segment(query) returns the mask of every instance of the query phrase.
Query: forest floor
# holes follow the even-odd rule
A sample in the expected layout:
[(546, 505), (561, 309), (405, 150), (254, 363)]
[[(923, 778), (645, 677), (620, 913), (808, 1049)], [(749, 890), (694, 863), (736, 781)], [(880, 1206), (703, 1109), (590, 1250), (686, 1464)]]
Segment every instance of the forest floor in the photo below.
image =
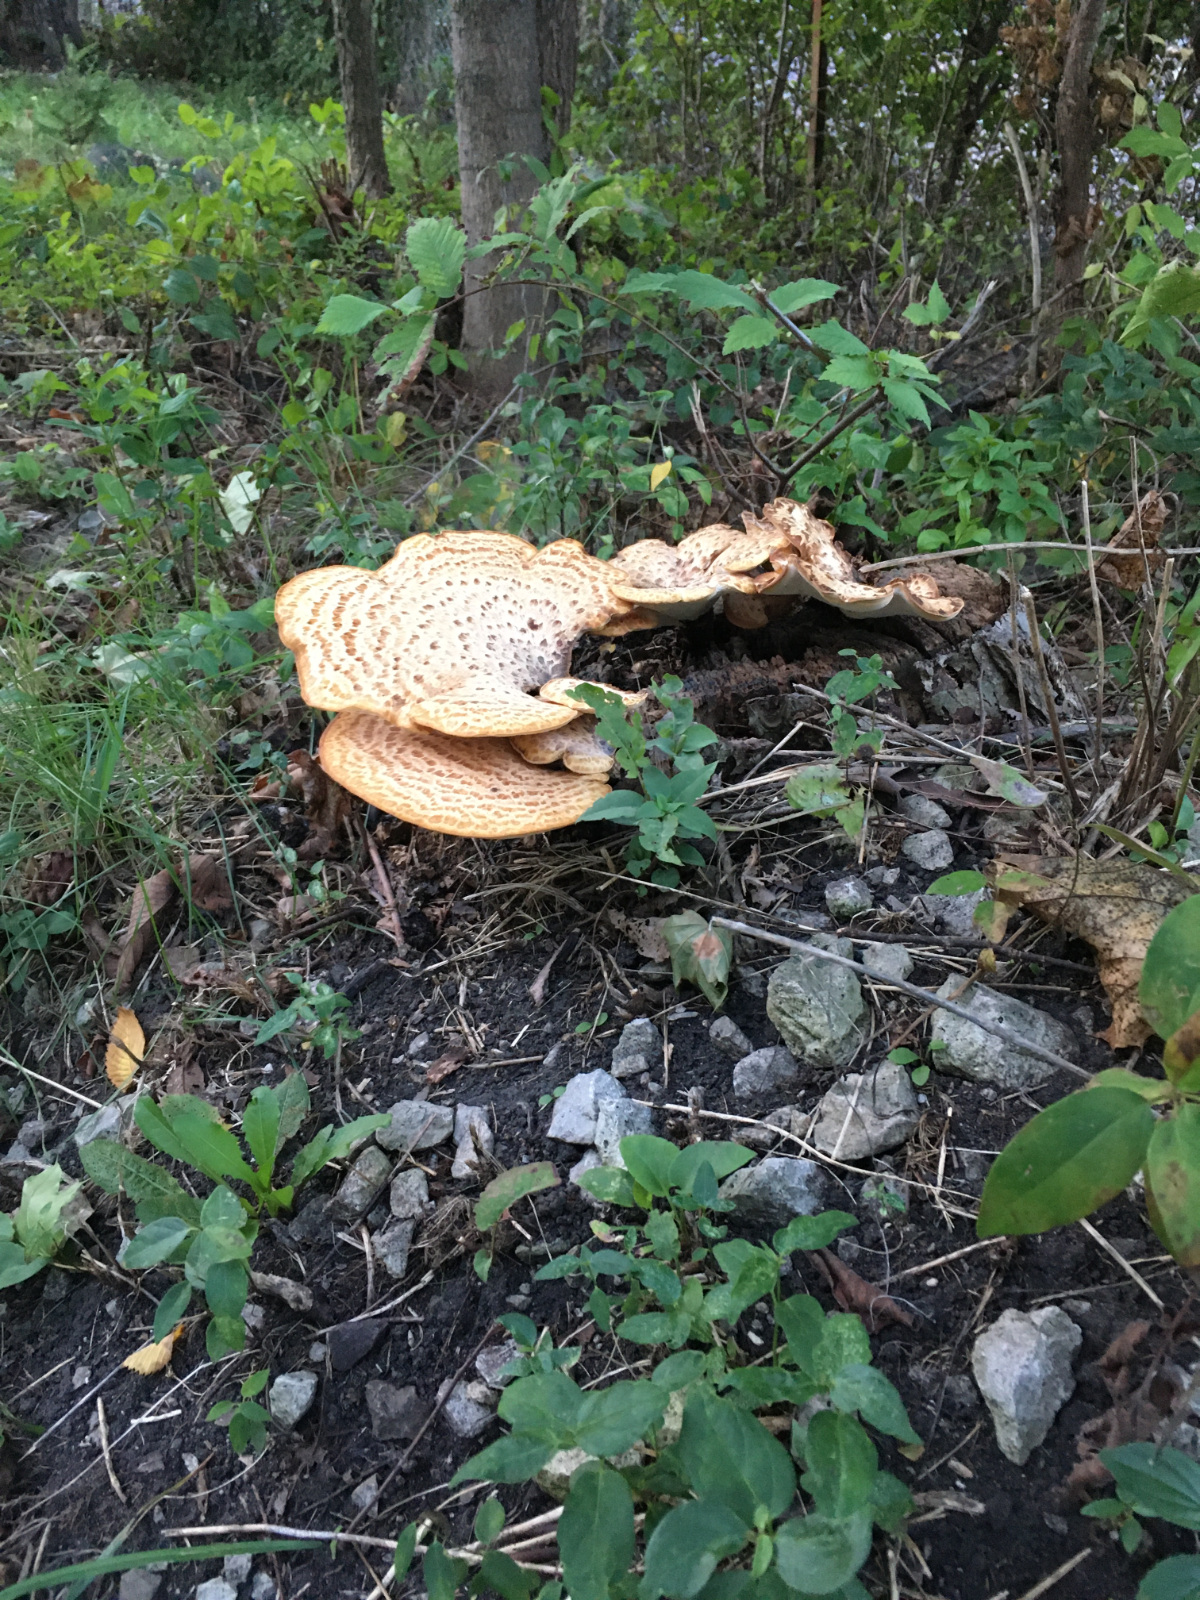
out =
[[(143, 1085), (199, 1093), (235, 1119), (252, 1089), (290, 1064), (306, 1071), (318, 1122), (337, 1122), (416, 1097), (437, 1105), (483, 1107), (496, 1142), (475, 1177), (453, 1179), (449, 1142), (409, 1158), (427, 1177), (429, 1204), (401, 1277), (391, 1276), (369, 1241), (387, 1220), (386, 1187), (365, 1216), (329, 1209), (343, 1174), (324, 1172), (303, 1195), (297, 1215), (265, 1225), (252, 1266), (311, 1290), (311, 1308), (293, 1311), (270, 1291), (253, 1293), (245, 1353), (210, 1363), (200, 1317), (188, 1321), (167, 1372), (143, 1378), (120, 1365), (147, 1338), (164, 1273), (134, 1279), (110, 1264), (120, 1242), (116, 1202), (94, 1193), (90, 1269), (55, 1266), (0, 1302), (0, 1392), (10, 1417), (2, 1462), (4, 1581), (96, 1553), (125, 1530), (129, 1548), (163, 1546), (174, 1528), (343, 1530), (337, 1548), (269, 1557), (265, 1567), (282, 1600), (376, 1593), (391, 1537), (419, 1510), (462, 1541), (485, 1486), (449, 1487), (456, 1467), (497, 1432), (492, 1417), (470, 1438), (442, 1406), (447, 1380), (471, 1380), (504, 1336), (494, 1318), (515, 1307), (585, 1351), (575, 1377), (597, 1383), (642, 1355), (592, 1326), (579, 1280), (535, 1281), (538, 1263), (586, 1240), (605, 1212), (567, 1178), (583, 1150), (547, 1137), (557, 1090), (578, 1073), (606, 1067), (625, 1023), (648, 1017), (662, 1036), (662, 1062), (624, 1086), (668, 1139), (739, 1137), (759, 1152), (817, 1155), (780, 1117), (812, 1111), (837, 1074), (805, 1063), (787, 1094), (736, 1095), (733, 1060), (711, 1038), (712, 1008), (691, 988), (674, 991), (649, 920), (695, 904), (791, 937), (833, 928), (824, 888), (847, 872), (868, 882), (874, 906), (836, 929), (856, 941), (902, 941), (915, 959), (910, 981), (926, 989), (974, 974), (978, 940), (953, 902), (924, 898), (932, 878), (901, 852), (915, 826), (894, 809), (897, 794), (924, 790), (951, 809), (955, 868), (979, 867), (999, 848), (1053, 848), (1053, 828), (956, 782), (941, 742), (976, 751), (987, 728), (946, 707), (981, 703), (971, 644), (986, 624), (850, 623), (815, 605), (759, 634), (740, 636), (713, 620), (578, 652), (577, 671), (602, 662), (608, 682), (634, 685), (674, 670), (722, 741), (718, 819), (729, 826), (711, 863), (676, 893), (640, 892), (617, 866), (618, 833), (604, 824), (506, 844), (453, 840), (368, 816), (399, 909), (403, 944), (380, 929), (380, 891), (358, 809), (330, 817), (327, 794), (214, 792), (192, 807), (185, 847), (225, 858), (232, 892), (211, 911), (180, 907), (141, 967), (131, 1002), (150, 1042)], [(873, 1594), (992, 1600), (1052, 1592), (1056, 1600), (1131, 1600), (1148, 1556), (1132, 1561), (1064, 1488), (1081, 1443), (1114, 1403), (1104, 1351), (1139, 1318), (1162, 1331), (1188, 1299), (1184, 1282), (1127, 1196), (1114, 1200), (1086, 1224), (1023, 1240), (977, 1243), (972, 1221), (989, 1161), (1036, 1110), (1076, 1087), (1062, 1071), (1013, 1094), (950, 1076), (931, 1057), (915, 1133), (885, 1158), (826, 1162), (832, 1203), (861, 1216), (838, 1255), (908, 1313), (873, 1336), (874, 1360), (898, 1387), (925, 1451), (913, 1462), (885, 1443), (881, 1459), (920, 1499), (891, 1573), (881, 1543), (862, 1575)], [(15, 1206), (22, 1178), (53, 1159), (78, 1176), (77, 1120), (105, 1102), (102, 1012), (82, 1006), (63, 1026), (62, 1001), (102, 982), (78, 954), (7, 1001), (3, 1029), (14, 1055), (42, 1073), (10, 1117), (0, 1202)], [(827, 682), (844, 648), (880, 652), (899, 680), (907, 734), (889, 740), (880, 768), (888, 779), (861, 839), (789, 810), (776, 777), (797, 750), (824, 745), (818, 705), (797, 686)], [(1074, 1393), (1023, 1468), (1003, 1458), (970, 1370), (972, 1340), (1005, 1310), (1060, 1305), (1082, 1331)], [(1113, 1064), (1092, 949), (1038, 923), (1016, 919), (988, 983), (1063, 1022), (1085, 1069)], [(254, 1046), (260, 985), (297, 970), (348, 995), (359, 1037), (328, 1064), (278, 1040)], [(316, 1374), (316, 1401), (291, 1431), (274, 1426), (261, 1456), (233, 1457), (225, 1427), (204, 1419), (251, 1371)], [(549, 1160), (563, 1183), (518, 1207), (485, 1285), (473, 1272), (472, 1202), (492, 1170)], [(765, 1005), (767, 978), (786, 952), (739, 938), (727, 1012), (755, 1048), (779, 1043)], [(870, 983), (872, 1063), (902, 1037), (920, 1053), (926, 1007), (882, 982)], [(278, 881), (278, 844), (324, 859), (333, 902), (301, 904)], [(188, 1596), (216, 1565), (127, 1575), (122, 1600)], [(265, 737), (280, 751), (311, 748), (315, 716), (292, 695), (270, 708)], [(859, 1206), (859, 1189), (873, 1170), (895, 1174), (908, 1204), (879, 1222)], [(499, 1492), (515, 1522), (553, 1503), (527, 1484)], [(817, 1260), (795, 1257), (793, 1284), (834, 1304)], [(796, 723), (795, 740), (750, 787), (734, 790)], [(755, 1310), (738, 1325), (749, 1351), (766, 1331)], [(392, 1386), (393, 1426), (379, 1422), (379, 1384)]]

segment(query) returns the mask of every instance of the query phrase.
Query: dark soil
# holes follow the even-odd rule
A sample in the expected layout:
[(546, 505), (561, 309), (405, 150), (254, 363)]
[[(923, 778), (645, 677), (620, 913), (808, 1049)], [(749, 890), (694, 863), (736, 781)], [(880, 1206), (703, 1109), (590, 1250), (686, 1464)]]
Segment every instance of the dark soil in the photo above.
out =
[[(402, 1284), (376, 1269), (374, 1306), (385, 1306), (431, 1271), (431, 1282), (383, 1315), (351, 1366), (334, 1370), (347, 1338), (329, 1331), (372, 1309), (356, 1232), (333, 1233), (311, 1202), (337, 1175), (316, 1179), (300, 1220), (265, 1226), (253, 1267), (309, 1283), (315, 1309), (302, 1316), (259, 1294), (245, 1356), (216, 1368), (206, 1364), (202, 1319), (189, 1324), (167, 1373), (146, 1379), (118, 1367), (146, 1339), (165, 1274), (147, 1273), (137, 1294), (127, 1278), (53, 1268), (0, 1301), (0, 1393), (18, 1420), (4, 1449), (3, 1581), (95, 1554), (155, 1500), (127, 1547), (164, 1545), (167, 1527), (272, 1524), (393, 1536), (418, 1512), (437, 1510), (455, 1540), (466, 1539), (483, 1487), (451, 1492), (453, 1470), (497, 1430), (464, 1441), (438, 1416), (414, 1444), (373, 1438), (364, 1393), (373, 1377), (417, 1388), (419, 1424), (433, 1410), (442, 1381), (470, 1368), (497, 1315), (518, 1305), (565, 1344), (588, 1320), (580, 1281), (534, 1282), (538, 1261), (586, 1239), (598, 1212), (567, 1184), (521, 1205), (486, 1286), (472, 1273), (471, 1184), (450, 1180), (448, 1146), (425, 1154), (439, 1225), (425, 1224)], [(1130, 1600), (1150, 1559), (1180, 1548), (1157, 1522), (1154, 1548), (1133, 1559), (1061, 1495), (1081, 1428), (1111, 1404), (1095, 1362), (1133, 1318), (1160, 1319), (1144, 1293), (1082, 1228), (990, 1247), (897, 1283), (899, 1274), (976, 1242), (970, 1212), (991, 1158), (1036, 1109), (1075, 1087), (1060, 1073), (1031, 1095), (1005, 1096), (934, 1072), (917, 1136), (893, 1158), (897, 1170), (918, 1181), (907, 1215), (882, 1227), (866, 1219), (840, 1249), (859, 1273), (898, 1296), (915, 1320), (874, 1337), (875, 1360), (898, 1386), (926, 1449), (915, 1463), (882, 1444), (880, 1461), (918, 1492), (953, 1491), (960, 1507), (915, 1523), (900, 1572), (903, 1594), (961, 1600), (1016, 1599), (1084, 1547), (1091, 1555), (1053, 1587), (1054, 1600)], [(352, 996), (361, 1040), (346, 1048), (340, 1068), (294, 1055), (310, 1071), (316, 1126), (427, 1092), (431, 1100), (489, 1107), (500, 1168), (545, 1158), (564, 1177), (581, 1152), (547, 1139), (551, 1092), (576, 1071), (605, 1065), (622, 1023), (641, 1013), (663, 1023), (671, 1050), (667, 1072), (627, 1087), (656, 1105), (656, 1131), (685, 1142), (689, 1093), (708, 1111), (761, 1117), (777, 1105), (733, 1100), (732, 1065), (709, 1041), (710, 1007), (616, 934), (604, 914), (660, 915), (697, 902), (655, 893), (643, 901), (604, 870), (620, 842), (612, 830), (585, 826), (549, 840), (490, 845), (441, 839), (384, 821), (377, 834), (406, 897), (407, 966), (400, 966), (360, 888), (323, 927), (280, 931), (259, 969), (307, 967)], [(902, 660), (916, 651), (910, 631), (847, 627), (830, 638), (756, 638), (740, 666), (760, 675), (754, 693), (731, 691), (726, 639), (670, 632), (596, 655), (617, 682), (678, 669), (700, 690), (697, 711), (726, 739), (724, 781), (733, 782), (794, 721), (786, 685), (806, 679), (805, 654), (819, 653), (818, 683), (858, 634)], [(1024, 1469), (1001, 1458), (968, 1366), (972, 1339), (1005, 1309), (1064, 1303), (1084, 1332), (1077, 1389)], [(823, 885), (855, 862), (856, 847), (828, 840), (829, 827), (777, 815), (779, 791), (764, 790), (756, 822), (694, 886), (697, 893), (747, 907), (771, 929), (826, 925)], [(187, 1057), (191, 1083), (232, 1114), (287, 1058), (278, 1041), (259, 1049), (162, 978), (160, 966), (135, 1001), (149, 1037), (169, 1018), (176, 1029), (164, 1072)], [(1092, 1033), (1105, 1024), (1104, 1001), (1087, 947), (1040, 936), (1038, 954), (1067, 963), (1003, 965), (995, 982), (1068, 1022), (1089, 1068), (1113, 1059)], [(292, 1434), (276, 1431), (259, 1461), (234, 1459), (225, 1428), (205, 1421), (209, 1408), (261, 1368), (320, 1371), (318, 1402)], [(879, 829), (864, 863), (904, 867), (852, 932), (903, 938), (919, 959), (911, 980), (929, 989), (974, 963), (911, 908), (931, 875), (914, 875), (897, 855), (900, 832)], [(266, 1558), (283, 1600), (370, 1593), (386, 1553), (340, 1551)], [(62, 1036), (35, 998), (9, 1020), (14, 1050), (43, 1073), (97, 1100), (103, 1082), (81, 1075), (79, 1035)], [(1187, 1295), (1133, 1203), (1122, 1196), (1093, 1221), (1175, 1312)], [(782, 952), (744, 947), (727, 1010), (756, 1046), (777, 1041), (764, 1009), (765, 975)], [(78, 1175), (70, 1098), (51, 1092), (21, 1113), (46, 1119), (43, 1155)], [(877, 1012), (873, 1061), (919, 1012), (918, 1003), (892, 995)], [(959, 812), (958, 867), (984, 860), (983, 809)], [(590, 1329), (579, 1373), (595, 1379), (630, 1358)], [(465, 1038), (474, 1057), (431, 1089), (428, 1062)], [(167, 1569), (159, 1596), (188, 1595), (216, 1564)], [(119, 1243), (115, 1203), (95, 1195), (94, 1235), (113, 1254)], [(101, 1457), (94, 1396), (101, 1385), (115, 1475), (129, 1503), (119, 1502)], [(817, 1263), (796, 1256), (792, 1283), (833, 1304)], [(512, 1521), (546, 1507), (540, 1489), (501, 1490)], [(304, 840), (303, 816), (268, 808), (267, 821), (291, 844)], [(374, 1474), (382, 1487), (375, 1514), (358, 1515), (350, 1495)], [(814, 1070), (794, 1101), (811, 1109), (832, 1078)], [(0, 1164), (1, 1202), (10, 1207), (24, 1172)], [(889, 1593), (878, 1554), (862, 1575), (874, 1595)], [(529, 988), (557, 950), (540, 1008)], [(789, 667), (771, 685), (762, 672), (785, 649)], [(738, 1125), (709, 1121), (706, 1137), (737, 1137)], [(847, 1209), (855, 1210), (860, 1177), (845, 1172)], [(189, 937), (214, 939), (211, 920)], [(54, 1429), (36, 1442), (22, 1428)], [(91, 1592), (114, 1594), (115, 1577)]]

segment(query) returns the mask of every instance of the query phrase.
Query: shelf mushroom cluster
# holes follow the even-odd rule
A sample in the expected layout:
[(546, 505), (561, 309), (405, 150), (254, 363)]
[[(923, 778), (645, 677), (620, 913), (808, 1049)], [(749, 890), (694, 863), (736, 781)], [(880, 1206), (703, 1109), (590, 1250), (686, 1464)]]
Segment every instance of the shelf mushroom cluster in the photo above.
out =
[(320, 740), (320, 760), (327, 773), (348, 790), (394, 816), (437, 831), (475, 838), (515, 837), (570, 825), (605, 793), (613, 754), (595, 737), (594, 720), (569, 696), (578, 681), (568, 676), (572, 648), (584, 632), (611, 637), (699, 615), (719, 602), (735, 626), (762, 627), (774, 602), (808, 595), (856, 616), (909, 612), (942, 620), (958, 613), (963, 601), (939, 596), (934, 580), (918, 576), (876, 587), (859, 582), (831, 526), (794, 501), (776, 500), (739, 530), (719, 523), (672, 545), (650, 538), (630, 546), (606, 563), (572, 540), (559, 540), (539, 549), (518, 537), (498, 532), (455, 531), (409, 537), (377, 572), (335, 566), (302, 573), (281, 587), (275, 606), (281, 641), (294, 652), (302, 696), (310, 704), (337, 713)]

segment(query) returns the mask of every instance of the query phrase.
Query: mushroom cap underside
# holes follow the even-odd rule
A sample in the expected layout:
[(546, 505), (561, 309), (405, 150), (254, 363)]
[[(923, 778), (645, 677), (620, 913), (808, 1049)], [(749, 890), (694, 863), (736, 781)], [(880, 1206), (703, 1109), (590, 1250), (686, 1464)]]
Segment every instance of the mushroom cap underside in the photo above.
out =
[(401, 729), (366, 711), (350, 710), (337, 715), (320, 738), (319, 755), (324, 771), (350, 792), (395, 817), (433, 831), (470, 838), (513, 838), (572, 825), (610, 786), (594, 777), (528, 765), (503, 738), (454, 738), (440, 734)]

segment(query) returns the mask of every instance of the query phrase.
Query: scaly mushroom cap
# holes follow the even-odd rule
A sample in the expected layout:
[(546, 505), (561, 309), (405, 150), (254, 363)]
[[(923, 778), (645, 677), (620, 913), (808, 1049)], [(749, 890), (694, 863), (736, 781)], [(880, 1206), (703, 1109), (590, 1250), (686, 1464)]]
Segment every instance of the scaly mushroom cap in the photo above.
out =
[(655, 613), (661, 621), (688, 621), (710, 609), (720, 595), (735, 593), (750, 596), (757, 592), (753, 580), (740, 574), (764, 563), (769, 549), (780, 537), (748, 536), (727, 525), (719, 524), (696, 531), (674, 546), (657, 539), (640, 540), (618, 552), (609, 564), (614, 570), (614, 593), (621, 599)]
[(575, 823), (596, 800), (610, 791), (608, 785), (594, 777), (545, 770), (522, 761), (505, 738), (456, 738), (434, 733), (402, 729), (367, 711), (347, 710), (336, 717), (321, 736), (319, 752), (322, 769), (346, 789), (397, 818), (434, 831), (471, 838), (511, 838), (559, 828)]
[(947, 620), (957, 615), (964, 603), (961, 597), (941, 597), (936, 580), (924, 574), (873, 586), (859, 581), (847, 551), (837, 542), (833, 526), (814, 515), (808, 507), (788, 499), (778, 499), (765, 506), (760, 519), (744, 512), (743, 519), (750, 531), (766, 536), (771, 532), (786, 532), (786, 543), (774, 550), (770, 557), (772, 572), (758, 579), (759, 592), (765, 596), (801, 595), (827, 603), (849, 616), (916, 615), (935, 620)]
[(600, 778), (607, 776), (614, 762), (614, 752), (608, 744), (598, 738), (595, 732), (596, 718), (585, 713), (563, 727), (539, 734), (516, 736), (510, 739), (512, 746), (525, 761), (537, 766), (544, 766), (560, 761), (568, 771)]
[(376, 574), (349, 567), (331, 567), (301, 574), (283, 586), (276, 599), (276, 619), (281, 639), (294, 652), (303, 699), (326, 710), (367, 710), (399, 728), (423, 728), (460, 737), (498, 737), (549, 730), (569, 722), (577, 710), (531, 699), (528, 692), (566, 672), (573, 644), (582, 632), (601, 629), (633, 609), (614, 594), (607, 564), (591, 556), (575, 541), (559, 540), (539, 550), (516, 536), (493, 532), (451, 531), (408, 538)]

